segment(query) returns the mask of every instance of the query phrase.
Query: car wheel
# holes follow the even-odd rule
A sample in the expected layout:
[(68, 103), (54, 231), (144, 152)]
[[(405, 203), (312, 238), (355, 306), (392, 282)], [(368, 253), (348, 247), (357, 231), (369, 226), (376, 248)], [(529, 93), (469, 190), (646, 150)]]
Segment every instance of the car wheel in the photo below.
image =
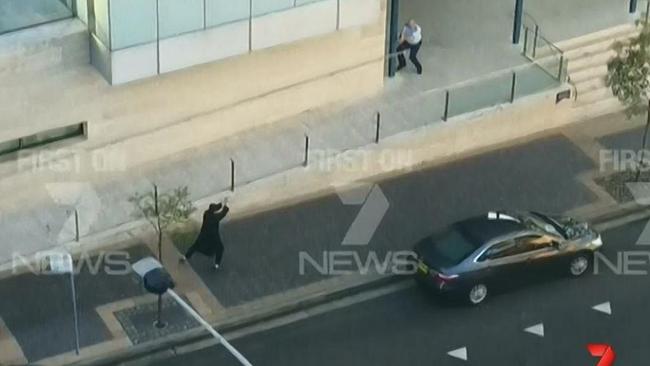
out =
[(583, 253), (584, 254), (579, 254), (572, 258), (569, 265), (569, 273), (574, 277), (579, 277), (583, 275), (588, 269), (590, 265), (590, 259), (588, 255)]
[(468, 298), (469, 302), (473, 305), (477, 305), (481, 303), (486, 299), (488, 292), (487, 286), (481, 283), (479, 283), (470, 288), (468, 294)]

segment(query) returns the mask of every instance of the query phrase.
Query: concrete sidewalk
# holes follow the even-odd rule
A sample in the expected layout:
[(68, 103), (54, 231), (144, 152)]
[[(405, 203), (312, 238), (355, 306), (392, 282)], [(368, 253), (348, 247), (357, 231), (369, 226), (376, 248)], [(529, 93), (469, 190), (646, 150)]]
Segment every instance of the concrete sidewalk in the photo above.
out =
[[(163, 191), (187, 184), (194, 200), (227, 191), (231, 185), (231, 162), (234, 163), (234, 182), (237, 187), (302, 165), (305, 160), (306, 137), (309, 137), (309, 162), (314, 163), (342, 152), (374, 144), (379, 129), (379, 140), (407, 131), (441, 123), (445, 105), (445, 89), (434, 89), (422, 92), (406, 83), (396, 89), (388, 89), (385, 93), (353, 105), (336, 105), (308, 112), (268, 126), (225, 138), (214, 144), (187, 151), (164, 160), (125, 171), (123, 162), (131, 157), (120, 155), (120, 151), (108, 151), (107, 171), (100, 171), (88, 162), (78, 170), (77, 155), (52, 163), (38, 161), (39, 167), (19, 166), (17, 175), (0, 182), (1, 188), (31, 187), (0, 197), (3, 214), (0, 228), (8, 243), (0, 248), (0, 265), (9, 262), (13, 253), (29, 254), (71, 242), (76, 237), (77, 225), (81, 237), (105, 231), (133, 221), (134, 207), (128, 200), (134, 193), (151, 190), (155, 182)], [(511, 75), (509, 71), (485, 82), (462, 84), (450, 92), (449, 117), (463, 115), (509, 103), (508, 98), (493, 98), (494, 90), (509, 90)], [(527, 92), (517, 96), (517, 101), (532, 94), (550, 92), (560, 85), (535, 65), (525, 66), (528, 84), (522, 82), (520, 88)], [(73, 215), (75, 209), (78, 213), (78, 226)], [(377, 121), (378, 113), (382, 117), (378, 126)]]
[[(392, 251), (408, 249), (414, 241), (433, 230), (463, 217), (496, 208), (524, 208), (552, 212), (571, 212), (581, 215), (604, 211), (617, 205), (608, 195), (593, 185), (593, 177), (599, 175), (598, 152), (603, 146), (636, 147), (635, 131), (627, 129), (635, 125), (618, 116), (610, 116), (550, 132), (515, 144), (377, 182), (390, 206), (368, 245), (351, 248), (363, 259), (371, 250), (381, 257)], [(311, 297), (378, 279), (377, 274), (334, 276), (320, 273), (313, 265), (301, 273), (299, 266), (301, 252), (320, 262), (325, 252), (350, 249), (340, 244), (359, 211), (359, 206), (344, 205), (337, 194), (329, 194), (320, 198), (225, 222), (223, 235), (227, 250), (223, 268), (216, 274), (210, 267), (208, 259), (197, 256), (188, 264), (177, 264), (178, 251), (194, 239), (198, 222), (166, 239), (163, 257), (166, 265), (178, 283), (178, 289), (198, 311), (214, 324), (218, 325), (268, 312)], [(196, 325), (170, 303), (164, 311), (171, 325), (166, 332), (151, 332), (154, 314), (151, 296), (144, 293), (134, 274), (107, 275), (105, 256), (98, 273), (91, 272), (90, 266), (83, 266), (78, 278), (83, 358), (91, 358), (123, 350), (134, 345), (145, 345), (193, 329)], [(3, 355), (13, 355), (9, 361), (64, 364), (79, 360), (72, 351), (70, 303), (68, 289), (63, 278), (25, 273), (0, 281), (0, 298), (7, 299), (0, 306), (4, 338), (12, 341), (0, 342)], [(124, 242), (107, 250), (108, 253), (127, 253), (130, 263), (155, 251), (154, 234), (144, 228), (128, 231)]]

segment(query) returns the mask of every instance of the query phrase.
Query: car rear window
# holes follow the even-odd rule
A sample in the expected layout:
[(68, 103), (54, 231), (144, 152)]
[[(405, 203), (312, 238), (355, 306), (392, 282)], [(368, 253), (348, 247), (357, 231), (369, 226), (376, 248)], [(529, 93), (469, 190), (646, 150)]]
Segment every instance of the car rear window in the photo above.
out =
[(471, 240), (458, 228), (454, 227), (439, 234), (428, 237), (422, 240), (418, 247), (425, 260), (431, 265), (438, 268), (450, 267), (460, 263), (478, 248), (478, 244)]

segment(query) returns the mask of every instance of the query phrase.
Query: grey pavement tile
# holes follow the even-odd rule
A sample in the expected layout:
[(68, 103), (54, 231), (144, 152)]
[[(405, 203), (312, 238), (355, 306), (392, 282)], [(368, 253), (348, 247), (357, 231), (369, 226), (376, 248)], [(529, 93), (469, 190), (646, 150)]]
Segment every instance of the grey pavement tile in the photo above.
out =
[[(0, 281), (0, 315), (18, 342), (28, 360), (34, 362), (41, 359), (74, 350), (74, 335), (72, 305), (69, 278), (61, 275), (40, 275), (28, 273), (5, 279)], [(110, 335), (95, 309), (101, 305), (144, 294), (139, 278), (133, 272), (126, 275), (111, 275), (104, 267), (119, 269), (115, 265), (105, 261), (97, 261), (97, 257), (93, 257), (91, 264), (100, 264), (100, 271), (95, 274), (91, 273), (89, 265), (82, 265), (80, 273), (75, 277), (79, 312), (80, 342), (82, 347), (89, 346), (110, 339)], [(140, 245), (127, 249), (131, 262), (151, 254), (145, 245)]]
[[(134, 205), (127, 200), (136, 192), (142, 193), (153, 188), (151, 182), (144, 178), (133, 174), (128, 180), (119, 180), (107, 182), (100, 185), (95, 185), (95, 190), (100, 202), (100, 210), (97, 212), (89, 212), (88, 215), (96, 215), (95, 219), (91, 228), (91, 232), (100, 232), (130, 221), (134, 219), (136, 211)], [(80, 212), (80, 216), (85, 214)]]
[(238, 142), (239, 148), (233, 157), (236, 164), (236, 184), (238, 185), (246, 183), (299, 166), (303, 163), (304, 147), (304, 135), (301, 129), (289, 129), (282, 134), (272, 133), (263, 133), (242, 137)]

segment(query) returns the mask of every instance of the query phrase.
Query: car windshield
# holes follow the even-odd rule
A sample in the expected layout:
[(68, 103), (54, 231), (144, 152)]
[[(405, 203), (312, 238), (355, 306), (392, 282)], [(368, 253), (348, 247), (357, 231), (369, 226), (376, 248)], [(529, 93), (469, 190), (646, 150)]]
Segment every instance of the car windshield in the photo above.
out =
[(477, 249), (479, 244), (469, 238), (468, 235), (457, 227), (453, 227), (441, 233), (425, 238), (419, 243), (418, 247), (427, 262), (435, 267), (440, 268), (450, 267), (458, 264), (461, 262)]
[(532, 212), (532, 218), (538, 219), (542, 221), (542, 225), (537, 224), (540, 228), (549, 233), (561, 236), (565, 238), (567, 237), (565, 229), (553, 219), (543, 214), (535, 212)]

